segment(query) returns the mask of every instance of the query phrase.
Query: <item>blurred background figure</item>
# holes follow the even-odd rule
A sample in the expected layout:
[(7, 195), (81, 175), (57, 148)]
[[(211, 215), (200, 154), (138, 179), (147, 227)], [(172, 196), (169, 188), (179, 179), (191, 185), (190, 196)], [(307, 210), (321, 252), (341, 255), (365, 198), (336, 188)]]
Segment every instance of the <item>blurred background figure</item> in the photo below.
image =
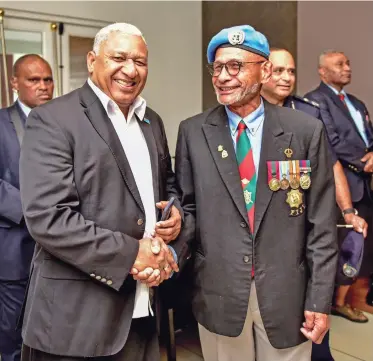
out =
[(0, 110), (0, 311), (0, 353), (2, 361), (20, 361), (21, 343), (22, 345), (21, 330), (15, 330), (24, 297), (34, 246), (34, 242), (27, 230), (22, 211), (19, 187), (19, 167), (20, 147), (27, 117), (31, 109), (52, 99), (53, 91), (53, 80), (51, 68), (46, 60), (38, 55), (30, 54), (18, 59), (14, 64), (11, 81), (12, 89), (18, 93), (18, 98), (12, 106)]

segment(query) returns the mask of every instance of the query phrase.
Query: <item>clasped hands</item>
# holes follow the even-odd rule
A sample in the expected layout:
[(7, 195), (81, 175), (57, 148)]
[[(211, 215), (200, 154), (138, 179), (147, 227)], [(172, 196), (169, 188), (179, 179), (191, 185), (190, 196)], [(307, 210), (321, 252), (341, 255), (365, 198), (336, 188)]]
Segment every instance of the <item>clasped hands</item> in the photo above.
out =
[[(152, 237), (145, 237), (139, 241), (139, 252), (130, 273), (132, 274), (134, 279), (140, 281), (150, 287), (157, 286), (172, 275), (173, 271), (178, 273), (179, 269), (172, 253), (167, 244), (178, 237), (181, 229), (181, 217), (177, 208), (174, 205), (171, 210), (170, 218), (167, 221), (157, 222)], [(156, 204), (157, 208), (163, 210), (169, 202), (163, 201)]]

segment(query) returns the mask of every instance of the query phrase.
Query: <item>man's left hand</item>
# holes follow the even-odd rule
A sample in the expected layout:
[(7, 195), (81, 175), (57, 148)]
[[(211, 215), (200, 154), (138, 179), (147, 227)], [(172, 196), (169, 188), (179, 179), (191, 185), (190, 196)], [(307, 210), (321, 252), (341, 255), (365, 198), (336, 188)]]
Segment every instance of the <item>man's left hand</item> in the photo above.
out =
[(367, 222), (362, 218), (354, 214), (346, 214), (344, 217), (346, 224), (352, 225), (354, 230), (359, 233), (362, 233), (365, 239), (367, 235), (368, 226)]
[(317, 344), (321, 344), (322, 341), (329, 328), (330, 323), (329, 319), (329, 315), (321, 313), (309, 311), (304, 312), (305, 317), (305, 321), (302, 328), (300, 329), (304, 336), (308, 339), (312, 341)]
[[(176, 239), (180, 232), (181, 228), (181, 216), (179, 210), (174, 206), (172, 206), (171, 211), (170, 217), (168, 220), (164, 221), (157, 222), (155, 228), (155, 232), (154, 236), (158, 236), (162, 238), (167, 244), (172, 241)], [(156, 204), (157, 208), (163, 210), (166, 206), (168, 202), (166, 201), (162, 201), (157, 203)]]

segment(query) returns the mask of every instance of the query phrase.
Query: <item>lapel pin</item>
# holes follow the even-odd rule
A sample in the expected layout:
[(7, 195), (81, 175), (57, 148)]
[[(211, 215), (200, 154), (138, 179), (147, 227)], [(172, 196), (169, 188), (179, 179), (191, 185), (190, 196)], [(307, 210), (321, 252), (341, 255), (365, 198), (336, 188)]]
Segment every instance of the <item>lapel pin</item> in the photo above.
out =
[(143, 119), (145, 123), (146, 122), (148, 124), (150, 124), (150, 120), (149, 120), (145, 118)]
[(291, 158), (293, 154), (293, 153), (292, 149), (288, 148), (284, 150), (284, 154), (285, 154), (287, 158)]
[(223, 150), (222, 153), (222, 158), (227, 158), (228, 156), (228, 152), (225, 150)]
[(221, 145), (218, 146), (218, 150), (219, 152), (223, 151), (223, 146)]

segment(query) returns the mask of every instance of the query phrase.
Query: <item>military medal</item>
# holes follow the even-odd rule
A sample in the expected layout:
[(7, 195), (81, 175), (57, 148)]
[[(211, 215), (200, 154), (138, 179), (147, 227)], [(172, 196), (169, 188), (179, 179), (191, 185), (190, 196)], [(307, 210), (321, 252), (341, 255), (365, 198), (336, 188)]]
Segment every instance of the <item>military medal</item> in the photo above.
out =
[(300, 183), (296, 177), (293, 177), (290, 181), (290, 187), (295, 190), (299, 188)]
[(298, 189), (296, 190), (292, 189), (287, 193), (287, 197), (286, 202), (289, 204), (290, 208), (299, 208), (303, 203), (303, 195)]
[(289, 183), (288, 178), (287, 180), (286, 175), (283, 175), (283, 177), (280, 182), (280, 187), (283, 191), (284, 190), (288, 189), (290, 184)]
[(272, 178), (269, 183), (269, 188), (273, 191), (278, 191), (280, 188), (280, 181), (276, 178)]
[(300, 177), (300, 187), (304, 190), (306, 190), (310, 188), (311, 184), (311, 180), (310, 176), (306, 173)]
[(270, 190), (275, 192), (279, 190), (280, 188), (280, 183), (278, 175), (279, 171), (279, 161), (267, 161), (268, 182), (268, 187), (269, 185)]

